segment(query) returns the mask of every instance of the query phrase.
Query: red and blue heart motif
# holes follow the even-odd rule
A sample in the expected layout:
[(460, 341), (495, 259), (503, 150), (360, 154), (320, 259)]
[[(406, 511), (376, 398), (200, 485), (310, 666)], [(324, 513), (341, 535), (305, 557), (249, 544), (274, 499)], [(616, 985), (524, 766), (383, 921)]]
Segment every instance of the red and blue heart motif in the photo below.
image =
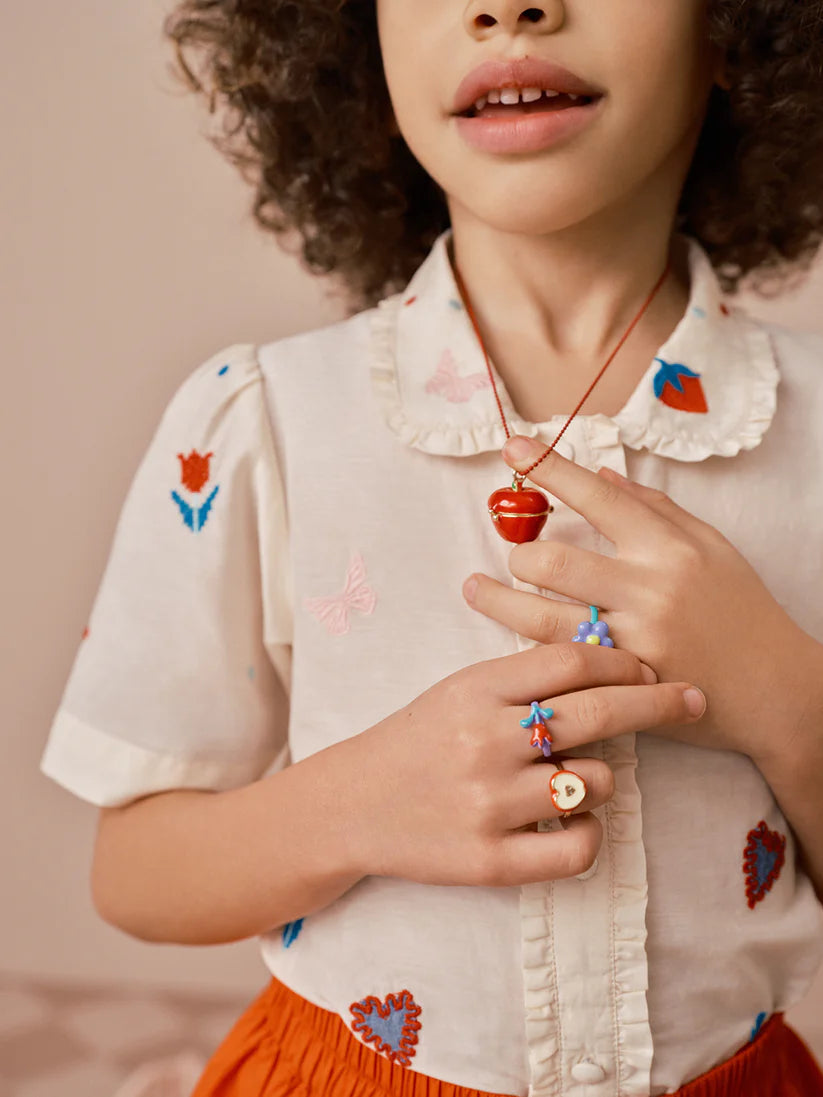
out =
[(761, 901), (772, 887), (780, 872), (785, 860), (786, 837), (778, 832), (770, 830), (762, 819), (756, 827), (749, 831), (743, 857), (743, 865), (746, 894), (749, 908), (753, 909), (757, 902)]
[(678, 410), (696, 413), (706, 413), (708, 409), (705, 394), (699, 379), (700, 375), (683, 364), (666, 362), (663, 358), (656, 357), (653, 361), (660, 362), (660, 368), (654, 376), (653, 385), (655, 397), (668, 406)]
[(372, 994), (360, 1001), (352, 1003), (349, 1007), (355, 1018), (351, 1025), (352, 1029), (360, 1034), (365, 1042), (373, 1043), (376, 1051), (386, 1055), (389, 1060), (401, 1066), (408, 1067), (415, 1052), (415, 1045), (418, 1041), (417, 1031), (423, 1026), (416, 1020), (422, 1009), (415, 1001), (410, 991), (405, 989), (396, 994), (390, 992), (382, 1002)]

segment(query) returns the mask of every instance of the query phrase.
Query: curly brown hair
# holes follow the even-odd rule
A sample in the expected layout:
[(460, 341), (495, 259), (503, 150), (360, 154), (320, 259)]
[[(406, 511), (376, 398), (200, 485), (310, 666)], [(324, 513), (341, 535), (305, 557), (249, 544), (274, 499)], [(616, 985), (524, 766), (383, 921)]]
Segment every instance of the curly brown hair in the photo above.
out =
[[(311, 273), (337, 276), (353, 313), (404, 287), (450, 220), (444, 192), (419, 164), (396, 129), (380, 52), (374, 0), (182, 0), (167, 18), (163, 30), (174, 44), (180, 73), (188, 86), (206, 95), (212, 114), (220, 107), (221, 129), (211, 139), (255, 187), (253, 214), (260, 226), (276, 234), (285, 250), (287, 232), (296, 232), (303, 263)], [(808, 269), (823, 239), (823, 93), (823, 3), (819, 0), (707, 0), (707, 38), (725, 52), (728, 90), (713, 85), (703, 127), (679, 202), (675, 228), (696, 238), (706, 250), (726, 292), (735, 293), (746, 276), (756, 291), (765, 293), (768, 278), (781, 290), (792, 272)]]

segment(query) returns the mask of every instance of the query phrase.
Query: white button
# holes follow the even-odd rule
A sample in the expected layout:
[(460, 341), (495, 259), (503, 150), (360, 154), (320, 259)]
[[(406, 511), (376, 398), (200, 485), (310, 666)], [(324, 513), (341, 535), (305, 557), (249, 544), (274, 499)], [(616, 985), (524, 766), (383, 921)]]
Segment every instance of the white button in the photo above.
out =
[(576, 879), (585, 881), (594, 876), (598, 869), (598, 861), (596, 857), (591, 867), (575, 877)]
[(604, 1069), (597, 1064), (587, 1060), (583, 1060), (571, 1066), (571, 1074), (573, 1079), (578, 1082), (591, 1084), (600, 1082), (604, 1080), (606, 1076)]

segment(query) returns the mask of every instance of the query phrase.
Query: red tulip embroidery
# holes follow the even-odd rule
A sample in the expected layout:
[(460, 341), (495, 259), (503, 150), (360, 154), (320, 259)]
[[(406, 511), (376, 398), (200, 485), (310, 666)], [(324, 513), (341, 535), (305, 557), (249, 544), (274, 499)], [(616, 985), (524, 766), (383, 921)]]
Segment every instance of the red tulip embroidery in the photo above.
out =
[(743, 865), (746, 895), (749, 908), (754, 910), (755, 904), (763, 900), (779, 875), (785, 860), (786, 837), (778, 832), (770, 830), (762, 819), (755, 828), (749, 831), (743, 857)]
[(480, 372), (462, 376), (458, 375), (455, 361), (451, 351), (446, 348), (441, 357), (436, 370), (425, 386), (425, 392), (442, 395), (447, 401), (455, 403), (468, 401), (475, 392), (490, 387), (488, 374)]
[(181, 462), (181, 481), (184, 487), (188, 490), (196, 493), (200, 491), (209, 478), (209, 460), (214, 455), (211, 451), (205, 455), (201, 455), (193, 448), (187, 458), (180, 452), (177, 456)]
[[(214, 452), (202, 455), (193, 449), (187, 457), (181, 453), (177, 454), (181, 464), (181, 484), (187, 490), (193, 493), (199, 493), (210, 478), (209, 462)], [(185, 524), (196, 533), (202, 529), (210, 513), (214, 499), (218, 492), (220, 485), (216, 485), (200, 507), (193, 506), (182, 497), (176, 490), (172, 490), (171, 497), (179, 508)]]
[(376, 603), (376, 594), (366, 583), (365, 563), (359, 554), (353, 557), (348, 569), (342, 593), (326, 597), (304, 598), (303, 606), (325, 625), (330, 634), (336, 636), (350, 632), (350, 611), (355, 609), (364, 614), (370, 615), (374, 610)]
[(705, 413), (709, 410), (703, 389), (699, 379), (700, 375), (682, 364), (665, 362), (661, 357), (653, 360), (662, 364), (654, 378), (654, 395), (669, 407), (688, 412)]
[(410, 991), (404, 989), (397, 994), (391, 993), (387, 995), (384, 1002), (372, 995), (358, 1002), (352, 1003), (349, 1008), (356, 1020), (351, 1023), (352, 1029), (360, 1034), (366, 1043), (373, 1043), (375, 1051), (387, 1055), (390, 1061), (404, 1067), (408, 1067), (415, 1052), (415, 1046), (418, 1042), (418, 1031), (423, 1027), (417, 1019), (421, 1012)]

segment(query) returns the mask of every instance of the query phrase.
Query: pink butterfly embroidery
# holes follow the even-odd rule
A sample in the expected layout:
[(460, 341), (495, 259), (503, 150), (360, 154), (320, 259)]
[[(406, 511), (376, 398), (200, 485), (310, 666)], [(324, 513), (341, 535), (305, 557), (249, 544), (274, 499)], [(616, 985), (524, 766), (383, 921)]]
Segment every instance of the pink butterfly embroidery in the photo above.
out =
[(376, 604), (376, 593), (365, 583), (365, 564), (359, 553), (353, 557), (348, 569), (343, 592), (327, 597), (305, 598), (303, 604), (320, 622), (324, 623), (329, 633), (336, 636), (348, 633), (350, 629), (349, 613), (350, 609), (356, 609), (365, 614), (372, 614)]
[(487, 374), (480, 372), (468, 375), (462, 377), (458, 375), (455, 360), (450, 350), (446, 349), (441, 357), (434, 375), (430, 378), (425, 387), (425, 392), (441, 394), (449, 402), (465, 402), (469, 400), (474, 392), (489, 387), (489, 380)]

